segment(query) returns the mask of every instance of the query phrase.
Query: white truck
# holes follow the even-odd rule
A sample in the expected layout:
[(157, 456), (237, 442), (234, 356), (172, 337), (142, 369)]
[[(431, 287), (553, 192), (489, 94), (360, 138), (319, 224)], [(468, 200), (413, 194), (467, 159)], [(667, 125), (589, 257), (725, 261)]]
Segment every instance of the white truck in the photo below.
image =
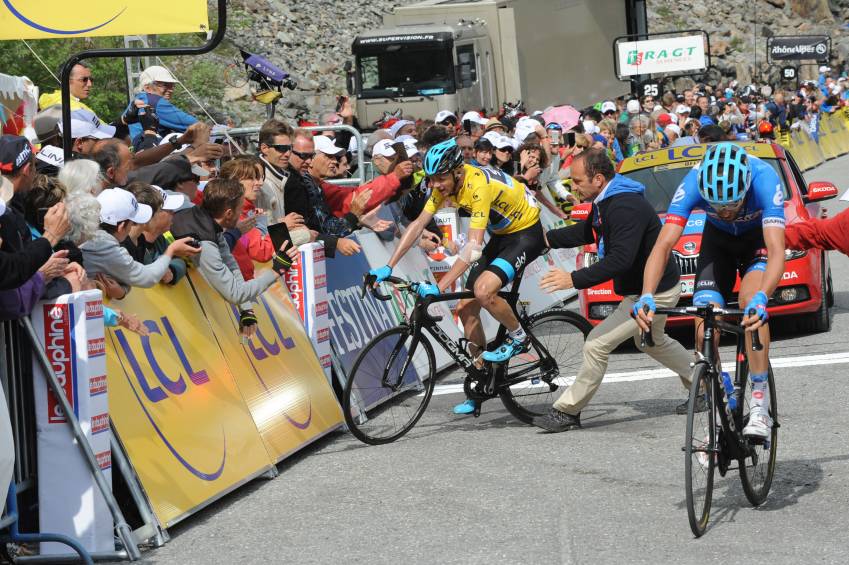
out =
[(349, 91), (356, 96), (359, 121), (366, 128), (387, 113), (397, 112), (430, 120), (442, 109), (456, 113), (479, 109), (491, 114), (501, 103), (522, 100), (529, 109), (543, 109), (550, 105), (568, 103), (579, 107), (630, 91), (629, 85), (618, 80), (614, 73), (613, 40), (619, 36), (646, 32), (645, 0), (427, 0), (396, 9), (384, 18), (384, 27), (359, 34), (351, 45), (356, 64), (349, 74)]

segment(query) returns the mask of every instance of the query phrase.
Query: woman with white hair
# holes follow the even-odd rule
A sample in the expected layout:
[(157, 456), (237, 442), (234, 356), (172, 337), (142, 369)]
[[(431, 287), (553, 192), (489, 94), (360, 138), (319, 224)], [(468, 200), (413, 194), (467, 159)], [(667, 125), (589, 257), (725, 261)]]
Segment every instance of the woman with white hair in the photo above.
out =
[(95, 161), (86, 159), (78, 159), (70, 161), (63, 167), (58, 176), (59, 181), (63, 184), (69, 194), (77, 192), (84, 192), (96, 197), (103, 189), (103, 177), (101, 173), (100, 167)]

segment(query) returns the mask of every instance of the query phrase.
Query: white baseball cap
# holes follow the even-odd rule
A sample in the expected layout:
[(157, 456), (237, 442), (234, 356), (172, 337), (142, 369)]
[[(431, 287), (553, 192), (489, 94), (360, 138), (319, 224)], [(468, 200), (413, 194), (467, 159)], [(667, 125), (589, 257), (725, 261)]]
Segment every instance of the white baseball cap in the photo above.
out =
[(584, 120), (582, 123), (585, 133), (590, 134), (598, 133), (600, 130), (596, 124), (593, 120)]
[(442, 110), (436, 114), (435, 119), (434, 117), (434, 122), (438, 124), (444, 121), (449, 118), (454, 118), (456, 121), (457, 117), (456, 114), (448, 110)]
[(688, 106), (681, 104), (682, 105), (678, 105), (675, 109), (675, 113), (678, 114), (688, 114), (691, 112), (691, 108)]
[(824, 65), (819, 67), (819, 71), (820, 73), (824, 73), (830, 71), (830, 67)]
[(372, 151), (372, 155), (379, 155), (386, 158), (390, 158), (395, 157), (396, 153), (392, 146), (394, 142), (393, 140), (384, 139), (379, 141), (373, 146)]
[(670, 124), (666, 126), (665, 130), (671, 131), (672, 132), (679, 136), (681, 135), (681, 128), (676, 124)]
[(140, 76), (140, 85), (143, 87), (154, 82), (177, 83), (178, 81), (169, 70), (161, 66), (150, 66), (143, 70)]
[(611, 111), (616, 112), (617, 108), (615, 103), (611, 101), (606, 101), (602, 103), (601, 108), (601, 113), (603, 114)]
[(389, 131), (393, 138), (397, 136), (399, 131), (404, 127), (408, 125), (415, 125), (415, 122), (408, 120), (399, 120), (389, 127)]
[(419, 150), (416, 142), (414, 138), (408, 139), (403, 140), (405, 151), (408, 157), (411, 157), (418, 154)]
[(180, 193), (169, 193), (157, 185), (150, 185), (157, 191), (158, 191), (163, 198), (164, 202), (161, 209), (168, 211), (175, 211), (180, 209), (184, 204), (186, 197)]
[[(78, 109), (71, 112), (71, 135), (73, 139), (93, 138), (98, 139), (106, 139), (114, 137), (116, 131), (115, 127), (103, 123), (93, 112), (83, 109)], [(59, 132), (63, 131), (63, 126), (62, 121), (58, 121)]]
[(344, 149), (335, 145), (334, 141), (327, 137), (322, 135), (313, 138), (316, 150), (327, 155), (337, 155), (344, 151)]
[(105, 189), (96, 197), (101, 206), (100, 217), (100, 221), (109, 225), (116, 226), (120, 223), (128, 220), (138, 224), (144, 224), (150, 221), (152, 214), (152, 208), (147, 205), (138, 203), (135, 197), (131, 192), (119, 188)]
[(486, 125), (487, 121), (479, 112), (469, 111), (464, 114), (461, 119), (461, 123), (468, 120), (479, 125)]
[(481, 137), (488, 140), (495, 146), (502, 136), (503, 135), (497, 132), (491, 131), (486, 133)]
[(627, 102), (626, 109), (627, 113), (631, 114), (635, 114), (639, 113), (641, 109), (640, 106), (640, 102), (634, 99)]
[(507, 136), (499, 135), (497, 139), (493, 143), (496, 149), (504, 150), (505, 149), (510, 148), (513, 150), (517, 149), (518, 145), (515, 140)]

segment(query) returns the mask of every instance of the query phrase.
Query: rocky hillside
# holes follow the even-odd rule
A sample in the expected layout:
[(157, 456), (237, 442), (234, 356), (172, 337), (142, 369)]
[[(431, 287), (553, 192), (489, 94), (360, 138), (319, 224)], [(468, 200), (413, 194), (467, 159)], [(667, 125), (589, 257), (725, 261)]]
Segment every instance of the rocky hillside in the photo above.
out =
[[(220, 62), (225, 65), (237, 46), (262, 54), (298, 79), (299, 85), (297, 91), (284, 91), (285, 96), (278, 113), (290, 118), (301, 117), (315, 119), (319, 111), (333, 106), (335, 96), (345, 92), (344, 65), (349, 58), (351, 41), (358, 32), (382, 24), (382, 15), (395, 7), (415, 0), (311, 0), (307, 2), (285, 2), (281, 0), (230, 0), (229, 49), (219, 50)], [(773, 35), (806, 34), (830, 34), (833, 42), (834, 63), (849, 61), (849, 0), (697, 0), (690, 2), (675, 0), (648, 0), (649, 30), (655, 32), (689, 29), (704, 29), (710, 33), (713, 63), (727, 78), (737, 78), (743, 85), (751, 82), (753, 76), (767, 77), (771, 71), (766, 64), (766, 37)], [(225, 108), (228, 114), (238, 116), (241, 123), (256, 123), (264, 117), (264, 107), (249, 100), (249, 93), (243, 85), (230, 83), (223, 100), (210, 100), (212, 107)], [(805, 72), (816, 72), (813, 67)]]

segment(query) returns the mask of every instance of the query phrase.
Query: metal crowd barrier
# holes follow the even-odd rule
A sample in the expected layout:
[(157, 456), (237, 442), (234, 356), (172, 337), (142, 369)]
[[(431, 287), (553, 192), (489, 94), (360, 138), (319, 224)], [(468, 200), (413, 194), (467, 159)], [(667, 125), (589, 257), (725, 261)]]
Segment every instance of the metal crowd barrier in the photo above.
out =
[(21, 556), (15, 560), (19, 563), (57, 563), (85, 561), (88, 554), (71, 538), (49, 534), (21, 534), (18, 528), (20, 516), (17, 507), (17, 495), (23, 493), (37, 497), (35, 490), (37, 482), (37, 454), (32, 362), (34, 358), (46, 375), (49, 388), (59, 401), (80, 451), (113, 517), (117, 536), (124, 549), (93, 554), (91, 558), (98, 560), (140, 559), (139, 542), (148, 540), (158, 548), (167, 541), (167, 534), (159, 527), (122, 447), (113, 434), (111, 442), (112, 459), (126, 483), (143, 523), (135, 532), (129, 526), (108, 484), (102, 475), (97, 461), (39, 340), (29, 316), (20, 320), (0, 322), (0, 350), (2, 357), (0, 364), (0, 383), (6, 396), (15, 444), (15, 463), (6, 516), (0, 518), (0, 529), (11, 527), (11, 535), (5, 539), (20, 543), (54, 541), (69, 544), (77, 554)]

